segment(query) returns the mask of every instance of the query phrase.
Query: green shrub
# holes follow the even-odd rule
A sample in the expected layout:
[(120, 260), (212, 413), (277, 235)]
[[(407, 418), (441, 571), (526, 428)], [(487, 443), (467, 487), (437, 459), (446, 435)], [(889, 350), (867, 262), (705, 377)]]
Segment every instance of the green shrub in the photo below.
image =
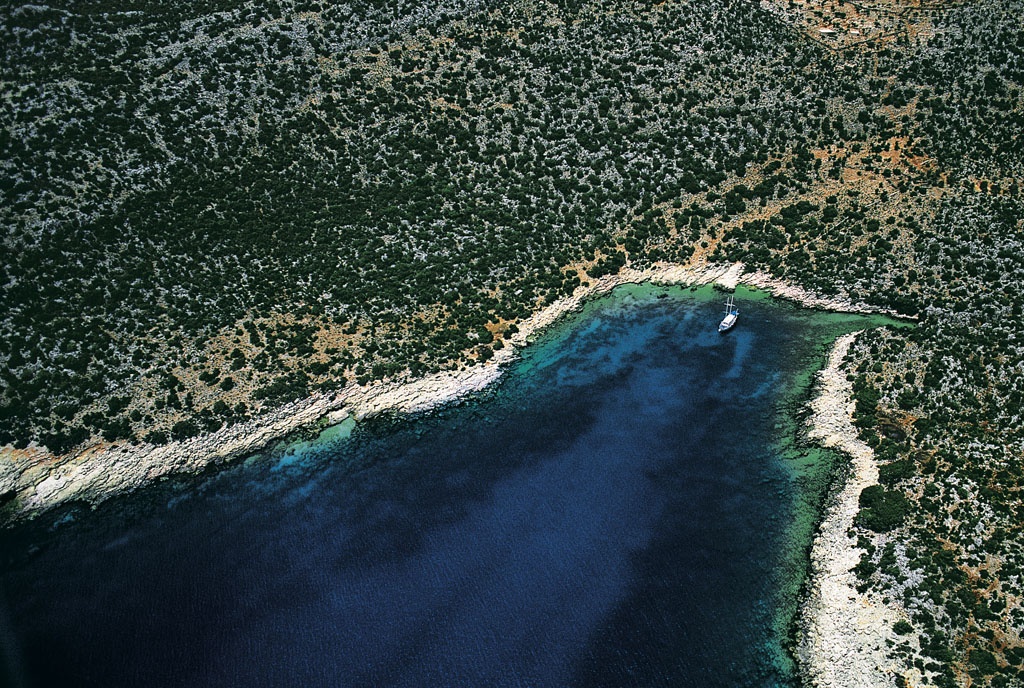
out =
[(900, 635), (907, 635), (913, 631), (913, 626), (908, 622), (904, 620), (901, 620), (896, 622), (893, 626), (894, 632)]
[(193, 420), (183, 420), (175, 423), (171, 429), (171, 437), (176, 440), (181, 440), (189, 438), (199, 434), (200, 430), (199, 426)]
[(910, 508), (910, 502), (901, 491), (887, 489), (880, 485), (873, 485), (864, 489), (859, 497), (860, 512), (857, 518), (858, 524), (876, 532), (887, 532), (902, 524)]
[(261, 400), (265, 399), (273, 401), (285, 401), (300, 398), (307, 393), (308, 377), (303, 372), (295, 372), (280, 377), (268, 384), (256, 390), (253, 395), (255, 399)]
[(161, 445), (168, 443), (168, 436), (164, 431), (154, 430), (147, 433), (144, 438), (144, 441), (150, 444)]
[(995, 656), (989, 651), (981, 649), (974, 649), (971, 653), (970, 658), (971, 662), (981, 673), (986, 674), (995, 673), (999, 668)]
[(913, 476), (915, 471), (913, 462), (908, 459), (903, 459), (879, 466), (879, 482), (884, 485), (892, 485)]

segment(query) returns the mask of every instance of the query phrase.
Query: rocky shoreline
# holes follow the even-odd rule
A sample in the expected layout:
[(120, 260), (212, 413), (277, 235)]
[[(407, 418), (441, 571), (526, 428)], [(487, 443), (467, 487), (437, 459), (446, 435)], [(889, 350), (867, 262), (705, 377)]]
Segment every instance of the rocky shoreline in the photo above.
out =
[[(77, 502), (96, 504), (171, 474), (196, 473), (210, 466), (253, 454), (279, 438), (324, 421), (335, 424), (350, 416), (357, 420), (386, 412), (422, 412), (450, 403), (487, 387), (500, 377), (504, 369), (539, 332), (592, 299), (625, 284), (696, 285), (717, 284), (729, 289), (743, 283), (810, 307), (847, 312), (877, 313), (881, 310), (839, 299), (824, 298), (761, 272), (746, 272), (742, 263), (714, 264), (693, 267), (663, 263), (644, 270), (625, 268), (579, 289), (519, 323), (519, 330), (488, 363), (409, 380), (383, 381), (363, 387), (352, 385), (335, 394), (318, 394), (282, 406), (258, 417), (209, 434), (161, 446), (100, 443), (58, 458), (37, 446), (22, 450), (0, 447), (0, 493), (8, 504), (8, 520), (29, 519), (59, 505)], [(821, 377), (821, 392), (812, 403), (812, 438), (853, 456), (855, 473), (825, 517), (813, 546), (811, 591), (801, 610), (802, 637), (797, 651), (801, 669), (815, 686), (860, 686), (891, 685), (892, 672), (884, 641), (891, 636), (892, 610), (856, 594), (851, 569), (860, 554), (846, 533), (857, 510), (857, 498), (862, 488), (878, 477), (870, 449), (858, 440), (849, 416), (852, 397), (840, 364), (856, 334), (839, 338)]]
[(864, 305), (821, 297), (760, 272), (745, 272), (742, 262), (729, 265), (711, 264), (695, 268), (663, 263), (644, 270), (625, 268), (616, 274), (603, 277), (546, 307), (519, 324), (519, 331), (485, 364), (435, 374), (412, 380), (384, 381), (364, 387), (350, 386), (335, 394), (316, 394), (215, 432), (161, 446), (123, 443), (98, 443), (63, 456), (54, 456), (36, 445), (20, 451), (9, 446), (0, 448), (0, 495), (7, 506), (9, 520), (27, 519), (56, 506), (76, 501), (97, 504), (114, 495), (134, 490), (158, 478), (173, 474), (198, 472), (207, 467), (255, 453), (272, 441), (325, 419), (337, 423), (352, 414), (357, 420), (384, 412), (415, 412), (429, 410), (481, 390), (499, 378), (503, 369), (534, 335), (591, 299), (624, 284), (702, 285), (716, 283), (730, 289), (742, 283), (812, 307), (851, 312), (878, 312)]
[(614, 275), (605, 276), (542, 309), (519, 324), (519, 331), (485, 364), (435, 374), (412, 380), (384, 381), (361, 387), (351, 385), (336, 394), (315, 394), (215, 432), (161, 446), (101, 442), (59, 457), (36, 445), (20, 451), (9, 446), (0, 448), (0, 495), (8, 505), (8, 519), (17, 520), (32, 517), (48, 509), (74, 501), (96, 504), (116, 494), (130, 491), (162, 476), (200, 471), (209, 466), (254, 453), (273, 441), (324, 419), (337, 423), (350, 415), (360, 419), (384, 412), (415, 412), (429, 410), (482, 390), (500, 377), (505, 366), (517, 357), (517, 351), (539, 332), (567, 314), (580, 309), (586, 301), (625, 284), (700, 285), (716, 283), (731, 289), (742, 283), (812, 307), (849, 312), (879, 312), (865, 305), (821, 297), (760, 272), (746, 272), (742, 264), (709, 264), (695, 268), (663, 263), (644, 270), (624, 268)]
[(860, 491), (878, 481), (878, 470), (873, 451), (860, 439), (852, 421), (852, 386), (843, 369), (843, 360), (858, 332), (838, 337), (830, 354), (827, 366), (818, 373), (819, 390), (810, 404), (812, 412), (808, 436), (822, 445), (839, 451), (850, 457), (852, 471), (845, 483), (828, 505), (811, 550), (811, 572), (807, 587), (808, 591), (800, 612), (797, 657), (802, 673), (810, 685), (825, 688), (867, 688), (896, 685), (896, 678), (906, 670), (888, 654), (888, 650), (898, 639), (892, 629), (894, 622), (907, 616), (899, 607), (876, 596), (857, 593), (856, 576), (852, 571), (859, 561), (862, 551), (850, 534), (858, 511)]

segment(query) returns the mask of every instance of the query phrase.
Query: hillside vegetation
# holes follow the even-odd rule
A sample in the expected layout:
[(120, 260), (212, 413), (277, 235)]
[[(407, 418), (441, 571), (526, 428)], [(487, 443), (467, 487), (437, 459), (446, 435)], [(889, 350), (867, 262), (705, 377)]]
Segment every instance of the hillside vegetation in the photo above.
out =
[(21, 449), (33, 442), (61, 455), (98, 441), (164, 442), (205, 432), (312, 392), (488, 360), (520, 318), (583, 283), (629, 264), (740, 260), (813, 290), (920, 316), (915, 330), (866, 332), (851, 353), (859, 425), (882, 460), (882, 487), (865, 493), (858, 531), (868, 553), (857, 569), (865, 587), (899, 599), (911, 615), (899, 653), (933, 685), (1010, 685), (1024, 681), (1023, 551), (1024, 249), (1024, 41), (1019, 0), (929, 5), (675, 0), (660, 3), (601, 0), (276, 2), (61, 0), (0, 9), (0, 227), (0, 442)]

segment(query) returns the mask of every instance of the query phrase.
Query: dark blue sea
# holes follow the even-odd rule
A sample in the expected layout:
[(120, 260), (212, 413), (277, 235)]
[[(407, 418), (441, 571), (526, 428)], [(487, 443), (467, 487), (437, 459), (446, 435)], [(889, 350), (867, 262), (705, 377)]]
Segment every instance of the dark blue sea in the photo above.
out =
[(546, 333), (492, 390), (457, 407), (415, 418), (385, 418), (328, 432), (319, 440), (286, 443), (208, 475), (168, 481), (92, 510), (65, 510), (0, 534), (6, 616), (1, 627), (11, 683), (35, 687), (482, 686), (777, 686), (793, 681), (780, 614), (788, 608), (806, 542), (792, 543), (799, 484), (778, 441), (787, 405), (794, 406), (802, 373), (821, 364), (830, 339), (859, 320), (818, 314), (742, 292), (740, 325), (725, 336), (717, 334), (721, 294), (636, 286), (618, 290)]

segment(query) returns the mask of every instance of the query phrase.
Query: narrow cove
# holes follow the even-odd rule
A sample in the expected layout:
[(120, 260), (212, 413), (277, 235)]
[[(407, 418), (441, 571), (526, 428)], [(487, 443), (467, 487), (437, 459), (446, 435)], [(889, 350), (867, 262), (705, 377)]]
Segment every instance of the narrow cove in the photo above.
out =
[(784, 648), (819, 504), (835, 462), (829, 453), (798, 446), (795, 413), (832, 340), (844, 332), (887, 322), (882, 318), (809, 311), (741, 288), (737, 293), (741, 321), (732, 333), (716, 334), (722, 295), (710, 288), (622, 287), (548, 330), (489, 392), (454, 408), (421, 417), (384, 419), (329, 430), (318, 440), (280, 446), (203, 478), (172, 480), (107, 504), (51, 531), (52, 516), (0, 535), (8, 560), (3, 578), (11, 625), (29, 686), (427, 686), (553, 686), (790, 685), (795, 674)]

